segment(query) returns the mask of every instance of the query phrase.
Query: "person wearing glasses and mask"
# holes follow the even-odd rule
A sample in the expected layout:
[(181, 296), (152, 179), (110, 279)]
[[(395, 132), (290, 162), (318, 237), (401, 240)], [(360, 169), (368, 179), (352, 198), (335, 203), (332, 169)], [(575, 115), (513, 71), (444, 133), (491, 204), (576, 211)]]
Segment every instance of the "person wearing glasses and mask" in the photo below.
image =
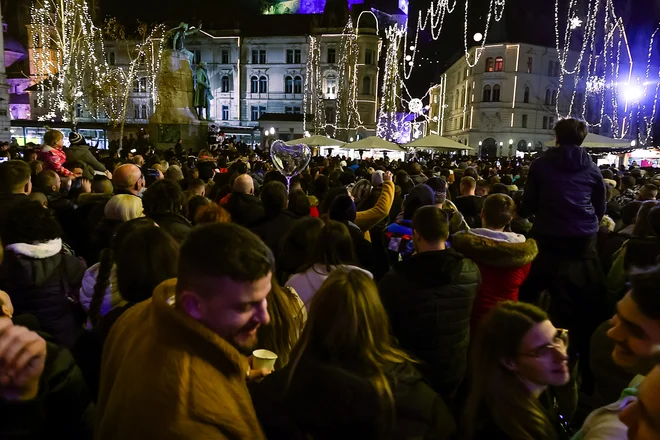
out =
[(567, 384), (570, 378), (567, 352), (569, 331), (555, 328), (544, 311), (530, 304), (507, 301), (499, 304), (489, 312), (480, 325), (472, 350), (472, 368), (470, 376), (471, 390), (468, 397), (463, 422), (463, 438), (471, 440), (478, 439), (498, 440), (511, 439), (561, 440), (568, 439), (549, 387), (559, 387)]

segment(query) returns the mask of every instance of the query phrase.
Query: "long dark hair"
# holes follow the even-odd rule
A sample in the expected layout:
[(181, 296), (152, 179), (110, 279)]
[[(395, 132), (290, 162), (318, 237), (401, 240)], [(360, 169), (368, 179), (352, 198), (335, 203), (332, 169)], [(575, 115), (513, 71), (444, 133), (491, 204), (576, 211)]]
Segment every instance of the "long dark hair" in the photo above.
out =
[(124, 300), (134, 303), (141, 302), (151, 297), (154, 289), (165, 280), (176, 277), (178, 261), (178, 252), (179, 246), (176, 240), (162, 228), (154, 226), (131, 231), (120, 245), (116, 252), (115, 263), (117, 267), (117, 280), (120, 294)]
[(318, 264), (323, 265), (329, 273), (333, 266), (346, 265), (356, 265), (357, 261), (353, 241), (347, 226), (342, 223), (330, 220), (326, 222), (325, 226), (321, 229), (310, 257), (298, 272), (303, 272)]
[[(291, 367), (288, 380), (289, 385), (295, 378), (295, 371), (302, 357), (309, 351), (314, 353), (314, 357), (368, 380), (382, 400), (382, 408), (388, 416), (385, 420), (394, 421), (394, 396), (386, 373), (392, 365), (413, 361), (408, 355), (395, 347), (395, 342), (389, 331), (389, 319), (381, 302), (375, 282), (364, 271), (341, 268), (333, 271), (312, 299), (307, 321), (301, 337), (293, 351), (290, 361)], [(393, 426), (381, 427), (385, 433)]]
[(536, 306), (519, 302), (507, 301), (499, 304), (487, 315), (478, 330), (476, 340), (472, 348), (471, 370), (470, 374), (471, 388), (467, 401), (464, 419), (465, 439), (474, 438), (475, 432), (486, 411), (495, 423), (510, 439), (533, 440), (553, 438), (554, 429), (538, 401), (525, 386), (518, 376), (503, 365), (503, 361), (517, 358), (521, 343), (528, 331), (535, 325), (549, 319), (547, 314)]
[(119, 227), (111, 242), (111, 247), (102, 250), (100, 254), (99, 265), (93, 293), (89, 306), (88, 315), (91, 321), (92, 325), (96, 325), (101, 318), (100, 311), (103, 302), (104, 296), (110, 282), (110, 276), (112, 268), (115, 263), (115, 254), (119, 249), (130, 233), (152, 227), (156, 227), (153, 220), (146, 218), (138, 218), (123, 223)]
[(294, 273), (307, 262), (311, 261), (317, 239), (320, 232), (324, 227), (324, 223), (320, 219), (313, 217), (305, 217), (296, 221), (284, 238), (281, 251), (278, 258), (278, 269), (282, 271), (281, 275), (285, 276)]

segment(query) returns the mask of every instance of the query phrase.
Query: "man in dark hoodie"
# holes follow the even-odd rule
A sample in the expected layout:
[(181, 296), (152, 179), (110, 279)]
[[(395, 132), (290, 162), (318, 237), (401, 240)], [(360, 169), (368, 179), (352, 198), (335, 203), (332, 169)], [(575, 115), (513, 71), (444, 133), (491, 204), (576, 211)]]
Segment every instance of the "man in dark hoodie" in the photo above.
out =
[(261, 220), (264, 215), (264, 208), (259, 198), (254, 195), (254, 183), (252, 178), (247, 174), (242, 174), (235, 179), (231, 193), (219, 203), (231, 214), (232, 222), (248, 228), (255, 226)]
[(94, 155), (90, 152), (90, 148), (87, 144), (84, 136), (76, 132), (72, 131), (69, 135), (70, 146), (65, 151), (68, 161), (80, 162), (83, 166), (83, 177), (89, 180), (92, 180), (96, 171), (104, 173), (110, 178), (112, 177), (110, 173), (102, 163), (98, 161)]
[(452, 249), (447, 249), (446, 244), (449, 234), (449, 226), (445, 212), (435, 206), (425, 206), (417, 209), (412, 220), (412, 238), (416, 253), (408, 259), (395, 264), (392, 270), (380, 281), (379, 288), (381, 298), (390, 318), (393, 334), (404, 350), (420, 361), (419, 370), (430, 384), (443, 398), (445, 402), (450, 403), (465, 375), (470, 331), (470, 318), (474, 299), (480, 283), (480, 273), (476, 264)]
[[(572, 354), (578, 351), (583, 359), (588, 359), (589, 338), (595, 329), (609, 315), (602, 293), (604, 289), (604, 276), (597, 256), (596, 237), (600, 222), (606, 210), (606, 186), (600, 171), (587, 152), (580, 147), (587, 134), (587, 127), (584, 122), (573, 119), (564, 119), (555, 124), (556, 146), (531, 164), (520, 210), (521, 216), (536, 215), (530, 235), (537, 241), (539, 252), (528, 277), (520, 288), (519, 300), (538, 303), (542, 292), (548, 292), (550, 300), (549, 314), (555, 326), (570, 329), (572, 336)], [(584, 371), (586, 388), (590, 387), (588, 371)]]

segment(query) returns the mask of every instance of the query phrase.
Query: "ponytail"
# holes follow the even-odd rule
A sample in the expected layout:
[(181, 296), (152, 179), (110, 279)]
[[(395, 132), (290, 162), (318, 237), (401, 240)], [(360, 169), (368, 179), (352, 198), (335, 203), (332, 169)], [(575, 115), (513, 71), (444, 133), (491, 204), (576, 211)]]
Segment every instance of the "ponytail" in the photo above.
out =
[(106, 291), (109, 285), (110, 274), (113, 266), (113, 252), (109, 247), (101, 251), (99, 267), (91, 301), (89, 306), (88, 315), (93, 327), (97, 325), (101, 318), (101, 306), (102, 306)]

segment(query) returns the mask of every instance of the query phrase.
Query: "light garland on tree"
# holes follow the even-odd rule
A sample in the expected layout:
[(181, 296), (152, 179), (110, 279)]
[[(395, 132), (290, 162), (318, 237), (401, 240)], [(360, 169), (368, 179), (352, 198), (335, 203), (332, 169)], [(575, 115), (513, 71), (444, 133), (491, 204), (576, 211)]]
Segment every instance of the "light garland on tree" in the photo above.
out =
[(405, 27), (399, 27), (397, 24), (389, 27), (385, 30), (386, 46), (384, 69), (382, 84), (377, 129), (377, 137), (392, 139), (392, 133), (400, 132), (400, 125), (401, 121), (397, 118), (399, 107), (399, 92), (401, 88), (400, 65), (401, 45), (405, 37)]
[(32, 4), (30, 29), (33, 51), (33, 60), (37, 85), (37, 106), (48, 110), (39, 120), (52, 120), (59, 117), (65, 121), (76, 122), (78, 105), (86, 104), (88, 109), (96, 110), (98, 102), (93, 102), (102, 86), (105, 69), (105, 59), (99, 55), (102, 51), (103, 44), (100, 30), (93, 23), (85, 0), (42, 0)]
[(325, 126), (325, 119), (323, 101), (323, 91), (322, 76), (320, 66), (321, 52), (320, 45), (316, 37), (309, 36), (308, 39), (308, 53), (306, 67), (305, 81), (304, 85), (305, 89), (303, 97), (303, 132), (307, 132), (307, 114), (314, 114), (314, 126), (313, 128), (314, 134), (319, 134)]
[(350, 17), (342, 32), (341, 43), (342, 50), (340, 51), (338, 79), (337, 110), (337, 118), (339, 122), (336, 127), (340, 131), (347, 131), (355, 130), (363, 125), (357, 108), (358, 84), (358, 67), (359, 47), (357, 41), (357, 35)]

